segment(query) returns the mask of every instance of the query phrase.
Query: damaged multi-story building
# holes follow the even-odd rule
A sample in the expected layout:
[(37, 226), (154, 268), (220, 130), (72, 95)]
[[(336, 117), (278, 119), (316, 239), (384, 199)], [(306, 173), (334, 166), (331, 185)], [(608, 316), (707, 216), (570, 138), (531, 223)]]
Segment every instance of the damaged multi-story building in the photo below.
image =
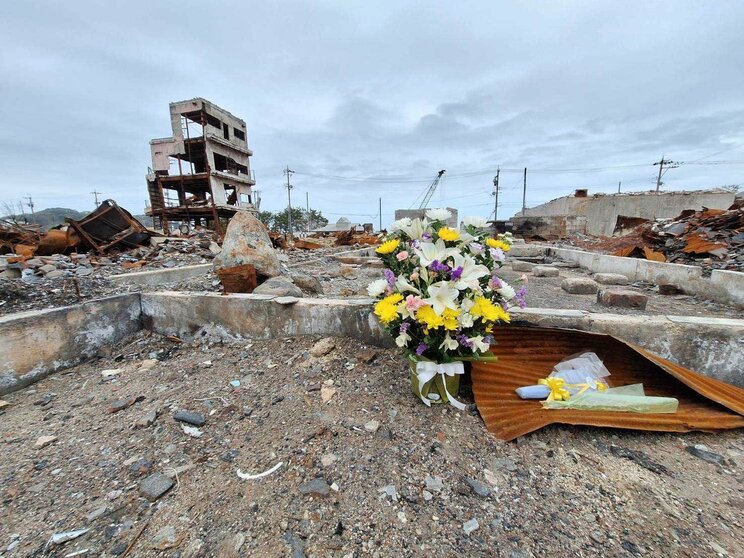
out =
[(151, 140), (152, 167), (148, 169), (147, 184), (150, 201), (145, 213), (153, 217), (154, 225), (168, 234), (174, 225), (185, 230), (195, 226), (202, 226), (223, 233), (230, 218), (238, 211), (257, 211), (259, 202), (253, 189), (255, 178), (249, 160), (253, 152), (248, 148), (246, 122), (203, 98), (170, 103), (170, 114), (173, 136)]

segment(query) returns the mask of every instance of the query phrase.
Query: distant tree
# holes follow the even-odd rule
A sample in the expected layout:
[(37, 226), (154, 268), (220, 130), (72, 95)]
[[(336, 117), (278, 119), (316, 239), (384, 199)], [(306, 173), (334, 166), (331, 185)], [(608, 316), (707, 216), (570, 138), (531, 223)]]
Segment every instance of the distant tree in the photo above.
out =
[[(312, 209), (309, 213), (304, 209), (298, 208), (292, 208), (292, 228), (294, 233), (308, 230), (308, 222), (310, 230), (325, 226), (329, 220), (325, 218), (320, 211)], [(270, 229), (278, 232), (285, 233), (289, 232), (289, 212), (288, 208), (280, 212), (271, 214), (271, 218), (269, 226)], [(267, 222), (258, 215), (263, 222)], [(270, 212), (260, 212), (264, 214)]]
[(273, 221), (274, 215), (271, 211), (259, 211), (258, 215), (258, 219), (263, 223), (271, 230)]

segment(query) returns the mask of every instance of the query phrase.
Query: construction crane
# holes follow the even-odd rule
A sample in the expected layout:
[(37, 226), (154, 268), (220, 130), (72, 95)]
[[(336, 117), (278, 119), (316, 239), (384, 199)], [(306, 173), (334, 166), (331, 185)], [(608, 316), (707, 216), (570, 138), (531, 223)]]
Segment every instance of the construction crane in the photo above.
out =
[(440, 170), (437, 175), (433, 182), (429, 185), (425, 195), (418, 209), (424, 209), (426, 208), (434, 193), (443, 175), (447, 171), (443, 170)]

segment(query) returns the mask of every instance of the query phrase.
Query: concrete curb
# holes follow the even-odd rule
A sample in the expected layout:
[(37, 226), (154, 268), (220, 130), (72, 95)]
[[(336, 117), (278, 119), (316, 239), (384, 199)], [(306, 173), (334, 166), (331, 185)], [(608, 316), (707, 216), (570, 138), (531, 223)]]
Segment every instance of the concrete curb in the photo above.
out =
[[(394, 348), (393, 340), (382, 330), (372, 311), (372, 300), (308, 299), (249, 294), (220, 295), (215, 293), (154, 292), (128, 294), (90, 301), (76, 306), (14, 314), (0, 318), (0, 395), (22, 388), (52, 373), (75, 365), (95, 355), (100, 347), (113, 344), (144, 327), (157, 333), (189, 338), (203, 329), (213, 335), (267, 339), (307, 335), (351, 337), (368, 344)], [(680, 316), (634, 316), (592, 313), (574, 310), (534, 309), (512, 310), (512, 320), (515, 324), (565, 328), (610, 334), (650, 350), (672, 361), (713, 377), (744, 387), (744, 320)]]
[(212, 263), (170, 268), (166, 268), (148, 271), (127, 273), (118, 275), (112, 275), (108, 279), (115, 283), (126, 283), (136, 285), (160, 285), (170, 283), (176, 283), (192, 277), (201, 276), (207, 274), (213, 267)]
[(117, 343), (127, 335), (142, 329), (140, 295), (133, 293), (94, 300), (74, 306), (12, 314), (0, 318), (0, 395), (20, 389), (43, 378), (49, 374), (76, 365), (93, 356), (103, 346)]
[(662, 276), (666, 281), (683, 289), (686, 293), (738, 307), (744, 308), (744, 273), (722, 270), (713, 270), (710, 278), (704, 277), (702, 267), (653, 261), (642, 259), (614, 256), (572, 249), (568, 249), (536, 244), (513, 245), (510, 256), (515, 258), (526, 257), (547, 256), (577, 263), (583, 268), (593, 273), (616, 273), (624, 275), (632, 282), (641, 281), (657, 285)]

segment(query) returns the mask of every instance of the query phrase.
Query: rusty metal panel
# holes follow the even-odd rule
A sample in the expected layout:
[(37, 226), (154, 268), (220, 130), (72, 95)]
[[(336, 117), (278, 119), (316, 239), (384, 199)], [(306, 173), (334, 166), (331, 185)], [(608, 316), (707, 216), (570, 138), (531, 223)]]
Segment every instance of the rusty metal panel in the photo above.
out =
[[(479, 411), (489, 430), (500, 439), (511, 440), (554, 423), (656, 431), (686, 432), (696, 430), (717, 430), (744, 427), (744, 389), (704, 376), (608, 335), (571, 330), (508, 326), (496, 329), (494, 335), (496, 342), (492, 350), (500, 360), (492, 364), (474, 362), (472, 366), (473, 391)], [(648, 395), (674, 397), (679, 400), (678, 412), (671, 414), (648, 414), (615, 412), (543, 409), (540, 401), (521, 400), (514, 391), (517, 387), (534, 384), (549, 374), (556, 363), (570, 355), (587, 350), (596, 352), (611, 373), (609, 384), (613, 387), (642, 382)]]
[(65, 220), (84, 240), (88, 244), (99, 252), (103, 252), (114, 246), (130, 248), (145, 244), (153, 233), (132, 216), (129, 212), (118, 206), (114, 200), (105, 200), (97, 209), (78, 222), (69, 218)]

